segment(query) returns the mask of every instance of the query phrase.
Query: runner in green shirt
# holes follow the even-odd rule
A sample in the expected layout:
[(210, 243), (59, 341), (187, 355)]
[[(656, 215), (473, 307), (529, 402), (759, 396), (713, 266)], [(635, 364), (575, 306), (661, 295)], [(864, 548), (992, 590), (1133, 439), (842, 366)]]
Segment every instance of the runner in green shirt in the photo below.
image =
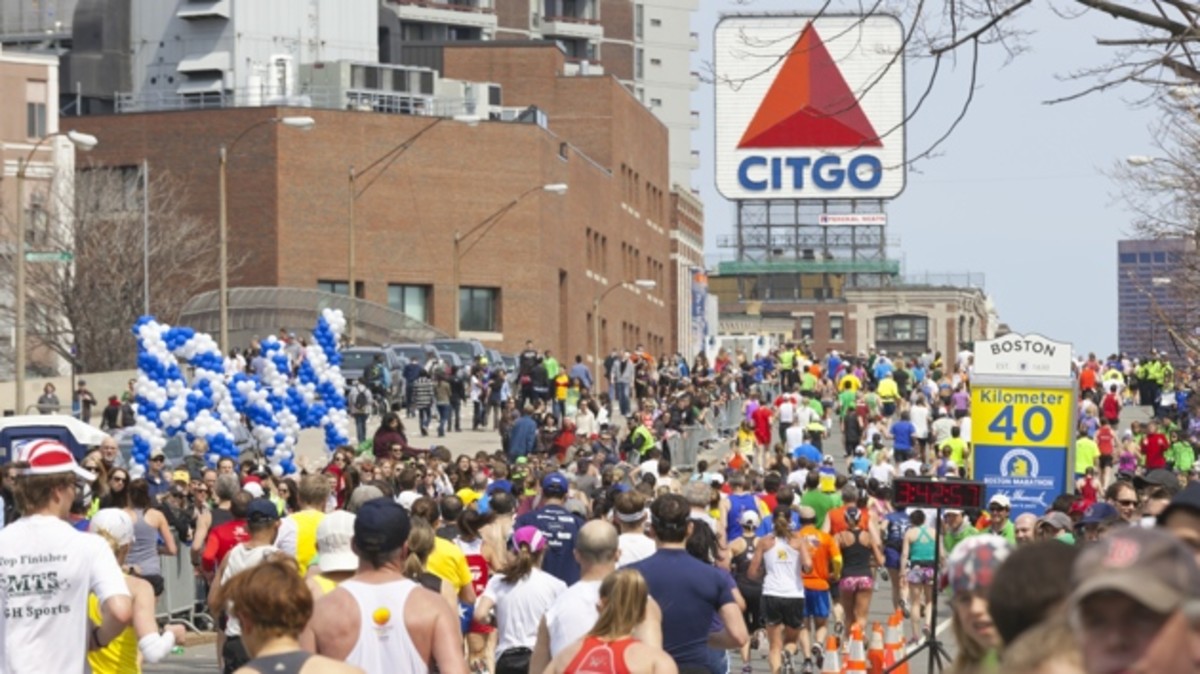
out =
[(1075, 445), (1075, 465), (1074, 470), (1076, 479), (1082, 479), (1086, 472), (1087, 468), (1095, 468), (1098, 472), (1099, 468), (1099, 460), (1100, 452), (1098, 444), (1088, 436), (1086, 430), (1081, 429)]

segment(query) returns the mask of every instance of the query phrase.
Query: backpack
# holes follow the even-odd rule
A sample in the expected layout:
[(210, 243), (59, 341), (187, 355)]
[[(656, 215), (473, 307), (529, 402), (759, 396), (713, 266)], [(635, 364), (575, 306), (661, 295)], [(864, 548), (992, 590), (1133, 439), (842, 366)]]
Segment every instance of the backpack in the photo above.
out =
[(361, 388), (358, 389), (354, 402), (357, 409), (366, 411), (370, 404), (370, 399), (365, 390)]
[(365, 374), (365, 379), (368, 384), (375, 384), (381, 382), (383, 373), (382, 372), (382, 366), (377, 363), (373, 363), (367, 370)]

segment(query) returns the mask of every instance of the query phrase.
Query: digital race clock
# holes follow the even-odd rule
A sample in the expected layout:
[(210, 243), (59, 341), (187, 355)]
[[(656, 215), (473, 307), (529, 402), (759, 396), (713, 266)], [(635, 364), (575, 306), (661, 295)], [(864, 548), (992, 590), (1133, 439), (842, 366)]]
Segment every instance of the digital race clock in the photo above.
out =
[(920, 508), (946, 508), (957, 509), (980, 508), (984, 504), (985, 486), (982, 482), (955, 480), (942, 480), (926, 478), (895, 478), (893, 482), (894, 504), (897, 508), (915, 507)]

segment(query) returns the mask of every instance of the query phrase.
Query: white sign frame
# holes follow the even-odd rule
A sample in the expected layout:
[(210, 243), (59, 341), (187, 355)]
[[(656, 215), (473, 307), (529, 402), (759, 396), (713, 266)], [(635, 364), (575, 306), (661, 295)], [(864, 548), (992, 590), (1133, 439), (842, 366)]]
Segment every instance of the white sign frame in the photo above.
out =
[[(898, 18), (888, 15), (754, 15), (724, 15), (714, 29), (714, 64), (716, 84), (715, 180), (718, 191), (731, 200), (814, 199), (885, 199), (897, 197), (905, 188), (906, 176), (904, 29)], [(866, 117), (881, 147), (852, 146), (830, 147), (738, 147), (785, 64), (804, 29), (810, 22)], [(836, 181), (833, 168), (858, 175), (857, 184), (846, 176), (835, 189), (827, 186)], [(876, 185), (862, 187), (871, 182), (876, 164), (881, 174)], [(823, 168), (814, 172), (812, 162), (828, 156)], [(824, 176), (825, 189), (819, 186), (813, 175)], [(820, 108), (820, 95), (814, 91), (810, 98)]]

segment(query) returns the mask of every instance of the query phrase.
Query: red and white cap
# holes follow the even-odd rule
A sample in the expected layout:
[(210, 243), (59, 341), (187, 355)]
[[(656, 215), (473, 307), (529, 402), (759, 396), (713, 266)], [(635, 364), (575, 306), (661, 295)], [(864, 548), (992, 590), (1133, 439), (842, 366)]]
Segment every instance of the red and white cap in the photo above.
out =
[(97, 476), (93, 473), (83, 469), (79, 466), (70, 450), (58, 441), (50, 439), (39, 439), (30, 441), (21, 446), (18, 461), (28, 463), (29, 467), (22, 470), (22, 475), (44, 475), (71, 472), (88, 481), (94, 481)]

